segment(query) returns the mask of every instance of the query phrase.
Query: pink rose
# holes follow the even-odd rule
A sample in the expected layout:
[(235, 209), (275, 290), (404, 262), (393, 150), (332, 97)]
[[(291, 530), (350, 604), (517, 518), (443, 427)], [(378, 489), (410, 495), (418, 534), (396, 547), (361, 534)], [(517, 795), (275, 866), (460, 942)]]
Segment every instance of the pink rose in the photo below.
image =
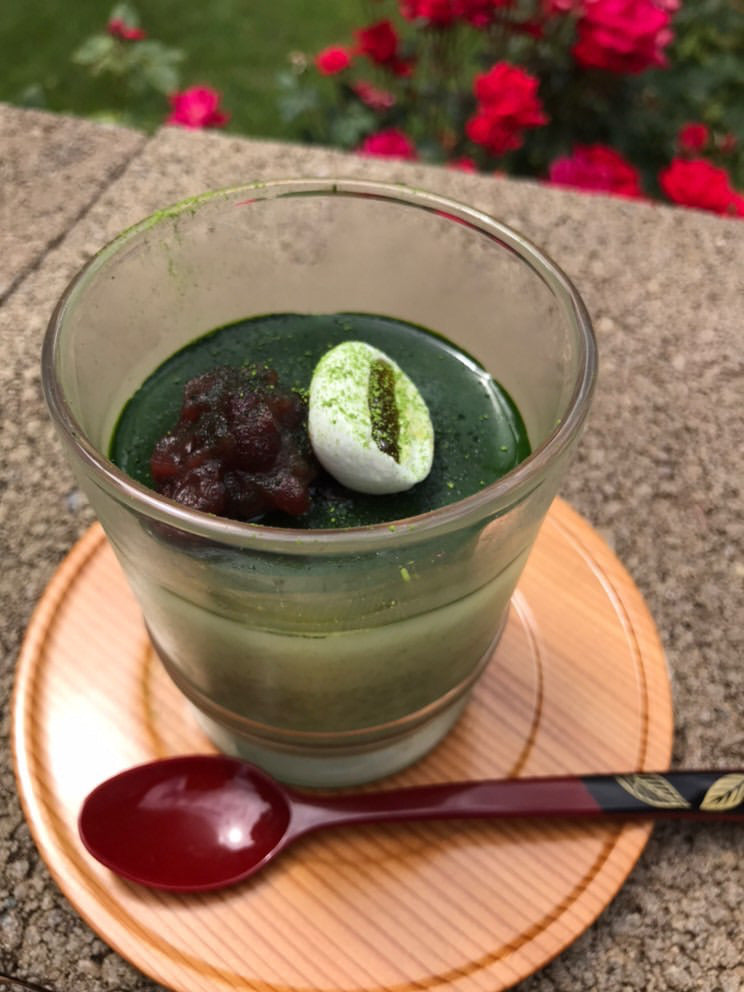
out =
[(549, 171), (550, 184), (576, 188), (586, 191), (603, 192), (636, 198), (643, 196), (639, 172), (616, 151), (609, 147), (597, 144), (590, 146), (576, 146), (571, 156), (558, 159), (551, 164)]
[(671, 14), (659, 0), (584, 0), (583, 12), (578, 22), (578, 39), (573, 51), (576, 60), (583, 65), (619, 73), (635, 74), (651, 67), (665, 64), (663, 49), (673, 38), (669, 28)]
[(395, 96), (388, 91), (377, 87), (367, 81), (361, 80), (352, 84), (351, 88), (360, 101), (372, 109), (381, 111), (389, 109), (395, 104)]
[(404, 159), (413, 161), (418, 158), (415, 147), (407, 135), (398, 128), (390, 128), (372, 134), (365, 138), (358, 151), (363, 155)]
[(165, 123), (192, 129), (223, 126), (229, 119), (229, 115), (219, 109), (220, 95), (218, 91), (206, 86), (194, 86), (182, 92), (171, 94), (169, 100), (171, 107), (171, 111)]
[(345, 48), (338, 46), (331, 46), (318, 53), (315, 59), (315, 64), (320, 73), (324, 75), (334, 75), (347, 69), (351, 63), (351, 58), (348, 52)]
[(107, 30), (110, 35), (120, 40), (129, 41), (136, 41), (146, 39), (146, 33), (143, 29), (128, 25), (122, 18), (111, 18), (107, 25)]
[(744, 197), (732, 188), (727, 171), (703, 159), (685, 159), (675, 158), (659, 175), (659, 182), (662, 189), (669, 199), (676, 203), (689, 207), (693, 207), (723, 215), (744, 217)]
[(709, 131), (706, 125), (701, 123), (686, 123), (680, 130), (677, 137), (678, 144), (681, 149), (686, 152), (694, 152), (702, 150), (708, 142), (709, 136)]

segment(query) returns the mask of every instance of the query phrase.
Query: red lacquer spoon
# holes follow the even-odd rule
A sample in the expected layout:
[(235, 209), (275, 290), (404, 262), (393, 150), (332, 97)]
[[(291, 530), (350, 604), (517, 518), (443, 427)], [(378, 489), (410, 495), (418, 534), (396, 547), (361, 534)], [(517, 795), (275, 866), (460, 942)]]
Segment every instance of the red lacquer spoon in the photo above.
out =
[(79, 831), (86, 849), (98, 860), (120, 876), (146, 886), (177, 891), (207, 891), (240, 882), (260, 870), (299, 837), (322, 828), (360, 823), (434, 819), (525, 817), (585, 817), (644, 818), (673, 817), (744, 820), (744, 771), (699, 771), (499, 780), (440, 784), (395, 790), (336, 795), (301, 793), (288, 789), (255, 767), (223, 755), (194, 755), (161, 760), (126, 770), (102, 783), (85, 800), (79, 818)]

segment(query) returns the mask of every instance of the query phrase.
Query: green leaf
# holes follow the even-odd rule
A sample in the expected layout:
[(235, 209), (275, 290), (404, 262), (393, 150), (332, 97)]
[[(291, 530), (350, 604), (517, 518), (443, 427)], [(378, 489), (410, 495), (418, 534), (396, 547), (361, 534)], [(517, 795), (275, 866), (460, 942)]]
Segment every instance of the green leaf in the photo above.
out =
[(150, 87), (158, 92), (166, 95), (175, 91), (179, 88), (180, 74), (173, 66), (165, 62), (156, 62), (143, 67), (142, 76), (144, 80)]
[(131, 52), (143, 63), (162, 63), (174, 65), (184, 60), (185, 55), (182, 50), (166, 46), (160, 42), (152, 40), (145, 40), (130, 48)]
[(289, 122), (295, 121), (299, 117), (307, 113), (312, 113), (318, 109), (320, 103), (317, 91), (309, 88), (299, 88), (293, 92), (288, 92), (280, 96), (277, 102), (278, 110), (284, 121)]
[(107, 35), (100, 34), (92, 36), (85, 40), (79, 48), (75, 51), (71, 57), (73, 62), (80, 65), (94, 65), (102, 61), (110, 56), (114, 50), (116, 43), (112, 37)]
[(358, 144), (363, 136), (375, 128), (376, 124), (376, 119), (373, 113), (366, 108), (358, 105), (351, 105), (347, 111), (333, 119), (330, 124), (330, 134), (332, 142), (346, 148), (353, 148)]
[(167, 47), (156, 41), (145, 41), (137, 45), (127, 48), (128, 59), (127, 72), (130, 89), (140, 93), (152, 90), (166, 95), (179, 88), (180, 75), (177, 66), (183, 60), (184, 54), (181, 50)]

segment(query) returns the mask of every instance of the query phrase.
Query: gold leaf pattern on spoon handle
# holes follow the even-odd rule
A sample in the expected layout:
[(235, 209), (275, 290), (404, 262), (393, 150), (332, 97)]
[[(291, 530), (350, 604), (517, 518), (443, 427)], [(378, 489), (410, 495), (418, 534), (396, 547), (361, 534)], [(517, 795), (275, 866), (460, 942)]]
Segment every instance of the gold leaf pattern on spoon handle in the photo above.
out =
[(730, 773), (720, 777), (710, 786), (700, 804), (700, 810), (717, 811), (724, 811), (733, 809), (744, 803), (744, 773)]
[(616, 781), (623, 789), (635, 798), (646, 805), (658, 808), (681, 809), (690, 808), (691, 804), (666, 778), (657, 774), (647, 773), (617, 776)]

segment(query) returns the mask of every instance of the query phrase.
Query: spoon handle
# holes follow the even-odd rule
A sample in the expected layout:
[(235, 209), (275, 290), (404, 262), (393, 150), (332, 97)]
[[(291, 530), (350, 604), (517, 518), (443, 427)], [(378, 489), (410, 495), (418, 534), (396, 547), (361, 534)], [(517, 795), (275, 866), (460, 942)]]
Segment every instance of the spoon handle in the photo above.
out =
[(744, 770), (712, 771), (649, 772), (499, 780), (441, 784), (404, 789), (348, 795), (313, 797), (296, 795), (301, 830), (336, 824), (421, 819), (528, 817), (588, 817), (645, 818), (678, 817), (705, 820), (744, 820)]

